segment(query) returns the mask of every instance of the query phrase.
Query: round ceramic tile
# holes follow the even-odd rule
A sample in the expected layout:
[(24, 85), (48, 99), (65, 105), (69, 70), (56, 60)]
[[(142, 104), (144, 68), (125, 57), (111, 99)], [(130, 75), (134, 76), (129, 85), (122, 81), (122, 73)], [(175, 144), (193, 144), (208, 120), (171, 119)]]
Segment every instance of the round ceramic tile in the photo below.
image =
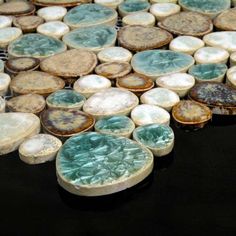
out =
[(82, 5), (75, 7), (68, 11), (68, 12), (64, 18), (64, 22), (71, 28), (73, 29), (77, 28), (93, 26), (104, 25), (104, 24), (113, 26), (116, 24), (117, 18), (117, 12), (114, 10), (110, 8), (103, 6), (99, 4), (82, 4)]
[(0, 16), (0, 28), (2, 28), (11, 27), (12, 23), (13, 19), (12, 21), (12, 17), (8, 16)]
[(150, 49), (160, 48), (168, 44), (173, 39), (172, 35), (168, 32), (164, 30), (160, 29), (156, 27), (142, 26), (136, 25), (132, 25), (130, 26), (126, 26), (120, 29), (119, 33), (118, 34), (118, 41), (119, 45), (123, 47), (132, 51), (142, 51)]
[(8, 90), (11, 80), (10, 76), (8, 74), (4, 73), (0, 73), (0, 96), (5, 96), (7, 94)]
[(215, 27), (219, 29), (219, 30), (223, 30), (232, 31), (236, 30), (236, 8), (232, 8), (232, 9), (227, 10), (223, 12), (215, 18), (214, 23)]
[(168, 112), (164, 109), (160, 107), (153, 105), (145, 104), (141, 104), (143, 105), (139, 105), (134, 108), (131, 113), (131, 117), (134, 122), (137, 126), (140, 126), (150, 124), (160, 124), (169, 125), (170, 121), (170, 116)]
[(135, 13), (125, 16), (122, 20), (123, 26), (128, 25), (135, 25), (150, 26), (154, 26), (155, 24), (155, 17), (151, 14), (147, 12), (137, 12), (139, 13)]
[(35, 5), (40, 6), (45, 6), (47, 7), (52, 6), (56, 6), (71, 7), (79, 5), (82, 3), (86, 3), (90, 1), (88, 0), (32, 0)]
[[(153, 168), (153, 156), (150, 151), (136, 142), (126, 138), (92, 132), (78, 135), (67, 140), (58, 153), (56, 161), (56, 170), (59, 184), (68, 191), (74, 194), (86, 196), (96, 196), (109, 194), (129, 188), (145, 179), (151, 172)], [(82, 158), (76, 158), (78, 154)], [(94, 152), (94, 156), (90, 154)]]
[(122, 0), (94, 0), (95, 3), (108, 7), (114, 9), (116, 9), (118, 6), (119, 5), (124, 1)]
[(4, 28), (1, 28), (0, 31), (0, 48), (6, 48), (8, 45), (10, 43), (18, 38), (22, 35), (22, 33), (21, 29), (14, 27), (8, 27)]
[(227, 71), (227, 74), (226, 83), (233, 87), (235, 90), (236, 88), (236, 66), (235, 66), (231, 68)]
[(37, 11), (37, 15), (41, 17), (46, 21), (58, 21), (63, 19), (67, 12), (67, 9), (65, 7), (59, 6), (48, 6), (50, 7), (45, 7), (40, 9)]
[(25, 94), (27, 95), (22, 95), (14, 97), (7, 101), (7, 106), (9, 110), (13, 112), (17, 112), (32, 113), (37, 115), (40, 114), (41, 111), (43, 111), (46, 105), (46, 103), (44, 97), (40, 95), (36, 94)]
[(159, 86), (173, 91), (178, 94), (181, 98), (187, 95), (188, 91), (194, 86), (195, 82), (195, 81), (194, 77), (186, 73), (176, 73), (174, 74), (167, 75), (165, 76), (159, 77), (156, 81), (157, 86)]
[(83, 76), (77, 80), (74, 84), (73, 89), (78, 92), (85, 96), (87, 98), (100, 91), (111, 87), (111, 83), (110, 80), (102, 76), (101, 76), (93, 74), (89, 75)]
[(94, 116), (95, 118), (100, 119), (104, 117), (116, 115), (128, 115), (132, 109), (138, 105), (139, 101), (138, 97), (136, 96), (132, 93), (126, 90), (117, 88), (110, 88), (105, 90), (104, 90), (95, 94), (88, 99), (85, 103), (83, 109), (86, 112)]

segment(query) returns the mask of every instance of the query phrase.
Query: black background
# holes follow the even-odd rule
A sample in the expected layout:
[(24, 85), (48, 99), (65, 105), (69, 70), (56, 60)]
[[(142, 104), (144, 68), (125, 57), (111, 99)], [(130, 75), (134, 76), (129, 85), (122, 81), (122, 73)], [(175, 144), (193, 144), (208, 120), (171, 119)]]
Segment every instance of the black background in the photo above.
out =
[(125, 191), (105, 197), (93, 198), (78, 197), (68, 193), (58, 186), (56, 179), (54, 162), (32, 166), (26, 164), (20, 161), (16, 152), (0, 158), (0, 235), (78, 235), (82, 236), (99, 235), (165, 235), (197, 235), (201, 236), (210, 235), (236, 235), (236, 126), (235, 118), (229, 117), (214, 117), (212, 124), (196, 132), (187, 132), (172, 125), (176, 138), (174, 151), (166, 157), (161, 159), (155, 159), (155, 167), (153, 173), (144, 181), (138, 185)]

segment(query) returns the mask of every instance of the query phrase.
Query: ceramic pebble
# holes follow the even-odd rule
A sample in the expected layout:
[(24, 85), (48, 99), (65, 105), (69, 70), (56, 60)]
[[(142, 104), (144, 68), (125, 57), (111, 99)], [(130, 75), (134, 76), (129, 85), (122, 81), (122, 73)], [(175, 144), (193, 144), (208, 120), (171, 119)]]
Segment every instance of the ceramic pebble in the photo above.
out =
[(155, 24), (155, 17), (151, 14), (147, 12), (137, 12), (139, 13), (134, 13), (126, 16), (122, 18), (122, 20), (123, 26), (128, 25), (137, 25), (150, 26), (154, 26)]
[(4, 96), (7, 95), (8, 90), (11, 80), (10, 76), (8, 74), (4, 73), (0, 73), (0, 96)]
[(0, 18), (0, 28), (2, 28), (11, 27), (12, 23), (12, 18), (9, 16), (5, 16), (1, 15)]
[(50, 7), (45, 7), (40, 9), (37, 11), (37, 15), (43, 18), (46, 22), (51, 21), (61, 21), (66, 14), (67, 13), (67, 9), (65, 7), (59, 6), (48, 6)]

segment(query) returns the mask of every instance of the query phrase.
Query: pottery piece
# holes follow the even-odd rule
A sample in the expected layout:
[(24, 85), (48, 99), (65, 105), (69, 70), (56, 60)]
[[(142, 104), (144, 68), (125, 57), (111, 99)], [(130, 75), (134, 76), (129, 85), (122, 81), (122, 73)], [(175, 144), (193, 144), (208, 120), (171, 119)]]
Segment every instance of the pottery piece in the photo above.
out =
[(118, 5), (119, 5), (124, 1), (122, 0), (94, 0), (95, 3), (108, 7), (113, 9), (117, 9)]
[(40, 9), (37, 11), (37, 15), (43, 18), (46, 22), (51, 21), (61, 21), (63, 19), (67, 12), (67, 9), (65, 7), (59, 6), (48, 6), (50, 7), (45, 7)]
[(0, 48), (6, 48), (8, 45), (10, 43), (18, 38), (22, 35), (22, 33), (21, 29), (14, 27), (8, 27), (4, 28), (1, 28), (0, 31)]
[(176, 35), (184, 35), (200, 37), (210, 33), (213, 29), (213, 25), (211, 21), (208, 17), (203, 15), (196, 12), (181, 12), (176, 14), (168, 16), (158, 23), (159, 27), (168, 31)]
[(135, 125), (131, 119), (126, 116), (110, 116), (112, 117), (107, 117), (100, 120), (96, 122), (95, 127), (95, 131), (100, 133), (114, 135), (118, 136), (122, 136), (128, 138), (130, 137), (132, 133), (135, 128)]
[(190, 36), (178, 36), (171, 41), (169, 46), (170, 50), (178, 52), (186, 53), (187, 54), (192, 55), (199, 49), (203, 47), (204, 47), (205, 43), (200, 39), (196, 37)]
[(227, 71), (226, 83), (235, 89), (236, 89), (236, 66), (232, 67)]
[(0, 96), (6, 96), (8, 91), (9, 85), (10, 85), (11, 79), (9, 75), (5, 73), (0, 73)]
[(167, 155), (173, 150), (174, 144), (174, 133), (172, 129), (169, 126), (157, 124), (151, 124), (147, 125), (141, 126), (135, 129), (133, 135), (134, 140), (148, 148), (148, 149), (152, 151), (153, 155), (156, 157), (162, 157)]
[(38, 6), (45, 6), (47, 7), (52, 6), (56, 6), (71, 7), (79, 5), (83, 3), (87, 3), (91, 1), (88, 0), (32, 0), (35, 5)]
[(27, 95), (22, 95), (15, 97), (13, 97), (7, 101), (7, 105), (8, 109), (12, 112), (16, 112), (31, 113), (38, 115), (39, 115), (41, 111), (43, 111), (46, 105), (46, 103), (44, 97), (40, 95), (36, 94), (25, 94)]
[(223, 12), (214, 19), (214, 24), (217, 29), (222, 30), (231, 31), (235, 31), (236, 29), (236, 8), (232, 8)]
[(153, 105), (145, 104), (141, 104), (143, 105), (139, 105), (134, 108), (131, 113), (131, 118), (133, 121), (137, 126), (141, 126), (149, 124), (160, 124), (169, 125), (170, 121), (170, 116), (168, 112), (164, 109), (160, 107)]
[(182, 72), (186, 72), (194, 63), (194, 58), (189, 55), (181, 53), (165, 50), (149, 50), (141, 52), (140, 52), (134, 55), (131, 61), (131, 65), (132, 65), (134, 71), (145, 76), (149, 77), (155, 81), (158, 77), (169, 74), (173, 73)]
[(112, 80), (113, 79), (119, 78), (124, 76), (128, 74), (132, 69), (129, 63), (125, 62), (109, 62), (105, 63), (98, 65), (95, 69), (96, 74), (100, 75)]
[(181, 9), (179, 5), (172, 3), (156, 3), (152, 5), (151, 4), (150, 11), (156, 18), (158, 22), (159, 21), (162, 20), (168, 16), (173, 15), (179, 13)]
[(173, 39), (172, 35), (168, 32), (159, 28), (155, 27), (136, 25), (130, 25), (132, 26), (128, 26), (122, 27), (118, 33), (118, 41), (119, 45), (129, 50), (134, 51), (144, 51), (144, 50), (160, 48), (168, 44)]
[(39, 58), (45, 58), (62, 52), (66, 50), (66, 45), (60, 41), (54, 38), (50, 37), (41, 34), (35, 33), (31, 33), (33, 34), (26, 34), (20, 37), (16, 40), (9, 44), (8, 49), (9, 55), (12, 57), (23, 57), (23, 56)]
[(95, 121), (93, 117), (90, 115), (78, 110), (71, 110), (51, 109), (47, 109), (42, 112), (40, 117), (42, 126), (44, 130), (44, 132), (51, 134), (63, 140), (66, 138), (73, 136), (86, 131), (91, 130), (94, 125)]
[(88, 98), (94, 94), (103, 90), (111, 87), (111, 81), (108, 79), (102, 76), (94, 74), (90, 74), (90, 75), (83, 76), (81, 77), (76, 81), (75, 82), (73, 86), (73, 89), (81, 94), (87, 98)]
[(222, 83), (212, 82), (207, 82), (205, 83), (200, 83), (196, 85), (190, 90), (189, 95), (190, 98), (195, 101), (208, 106), (210, 108), (211, 108), (213, 114), (222, 115), (236, 115), (236, 89), (233, 88)]
[(97, 119), (100, 119), (108, 116), (121, 115), (128, 115), (131, 111), (132, 109), (138, 105), (139, 101), (138, 97), (136, 96), (131, 92), (127, 90), (116, 88), (109, 88), (95, 94), (88, 99), (85, 103), (83, 107), (83, 110), (88, 113), (92, 115)]
[(230, 8), (231, 2), (231, 0), (178, 0), (179, 4), (183, 9), (184, 10), (189, 11), (193, 11), (201, 13), (210, 17), (213, 18), (216, 16), (220, 13)]
[(51, 108), (70, 110), (80, 110), (82, 107), (86, 99), (84, 96), (77, 92), (73, 90), (63, 89), (65, 90), (58, 90), (47, 97), (46, 102), (48, 107)]
[(218, 64), (212, 63), (214, 64), (201, 64), (192, 66), (189, 70), (189, 74), (191, 74), (195, 78), (197, 82), (223, 82), (227, 69), (228, 69), (226, 65), (224, 64)]
[(122, 20), (123, 26), (130, 25), (135, 25), (150, 26), (154, 26), (155, 24), (155, 17), (151, 14), (147, 12), (140, 12), (136, 13), (130, 14), (124, 17), (123, 18)]
[(62, 145), (62, 142), (57, 138), (51, 135), (47, 134), (37, 134), (24, 141), (20, 146), (19, 149), (19, 156), (22, 161), (28, 164), (39, 164), (54, 160), (58, 151)]
[(10, 113), (0, 113), (0, 131), (1, 129), (0, 136), (0, 155), (2, 155), (7, 154), (16, 150), (17, 150), (21, 143), (27, 138), (39, 133), (40, 129), (40, 121), (38, 117), (36, 115), (28, 113), (12, 113), (8, 112)]
[(65, 82), (60, 78), (49, 74), (44, 72), (36, 71), (29, 71), (27, 72), (22, 72), (12, 79), (10, 86), (11, 90), (16, 94), (28, 94), (33, 93), (39, 94), (45, 96), (47, 96), (57, 90), (64, 88), (65, 84)]
[(183, 100), (178, 103), (178, 104), (174, 106), (172, 111), (172, 115), (178, 126), (185, 128), (192, 129), (196, 130), (204, 127), (212, 118), (212, 113), (210, 109), (205, 105), (201, 104), (200, 103), (188, 100)]
[(92, 132), (81, 134), (67, 140), (58, 153), (56, 160), (56, 170), (58, 182), (63, 188), (73, 194), (85, 196), (96, 196), (105, 195), (121, 191), (131, 187), (146, 178), (151, 172), (153, 168), (153, 156), (151, 152), (143, 146), (134, 141), (126, 138)]
[(110, 47), (115, 45), (117, 33), (114, 27), (110, 26), (102, 25), (98, 25), (100, 26), (94, 26), (83, 28), (79, 28), (72, 31), (63, 36), (62, 40), (65, 44), (69, 46), (69, 48), (83, 49), (87, 49), (97, 53), (105, 48)]
[(6, 104), (5, 99), (0, 96), (0, 113), (4, 113), (5, 111)]
[(130, 62), (130, 61), (132, 57), (132, 53), (128, 50), (122, 47), (114, 46), (116, 47), (109, 47), (102, 50), (97, 54), (97, 56), (100, 62), (102, 63), (115, 61), (118, 62)]
[(1, 14), (0, 19), (0, 28), (2, 28), (11, 27), (12, 23), (13, 19), (12, 21), (12, 17), (8, 16), (2, 16)]
[(121, 17), (125, 17), (127, 15), (140, 12), (147, 12), (149, 10), (150, 6), (151, 5), (147, 2), (149, 1), (137, 0), (126, 0), (118, 6), (118, 10)]
[(195, 59), (197, 64), (202, 64), (217, 63), (226, 64), (228, 60), (229, 56), (229, 54), (225, 49), (217, 47), (202, 47), (196, 51), (194, 55), (194, 59)]
[(171, 90), (178, 94), (179, 97), (185, 97), (190, 89), (195, 85), (195, 80), (193, 76), (186, 73), (175, 73), (173, 74), (172, 74), (164, 76), (157, 78), (156, 82), (157, 86)]
[(98, 4), (84, 4), (79, 6), (75, 7), (68, 11), (64, 18), (64, 22), (72, 29), (74, 29), (84, 27), (103, 25), (107, 25), (114, 26), (116, 23), (118, 15), (116, 11), (112, 9), (102, 5)]

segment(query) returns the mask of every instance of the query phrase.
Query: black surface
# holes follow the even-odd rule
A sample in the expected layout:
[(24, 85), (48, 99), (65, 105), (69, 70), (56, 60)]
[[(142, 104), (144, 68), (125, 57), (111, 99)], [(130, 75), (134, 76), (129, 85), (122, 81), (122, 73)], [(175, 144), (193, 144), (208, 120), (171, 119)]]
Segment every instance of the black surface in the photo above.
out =
[(201, 130), (194, 132), (187, 132), (174, 128), (176, 139), (174, 151), (166, 157), (155, 161), (155, 168), (151, 176), (137, 186), (125, 191), (105, 197), (93, 198), (84, 198), (71, 195), (59, 187), (56, 180), (54, 162), (34, 166), (30, 166), (20, 161), (17, 152), (7, 156), (0, 157), (0, 235), (78, 235), (82, 236), (99, 235), (196, 235), (202, 236), (209, 235), (218, 235), (227, 236), (236, 235), (236, 131), (235, 118), (226, 117), (228, 119), (214, 118), (214, 123)]

